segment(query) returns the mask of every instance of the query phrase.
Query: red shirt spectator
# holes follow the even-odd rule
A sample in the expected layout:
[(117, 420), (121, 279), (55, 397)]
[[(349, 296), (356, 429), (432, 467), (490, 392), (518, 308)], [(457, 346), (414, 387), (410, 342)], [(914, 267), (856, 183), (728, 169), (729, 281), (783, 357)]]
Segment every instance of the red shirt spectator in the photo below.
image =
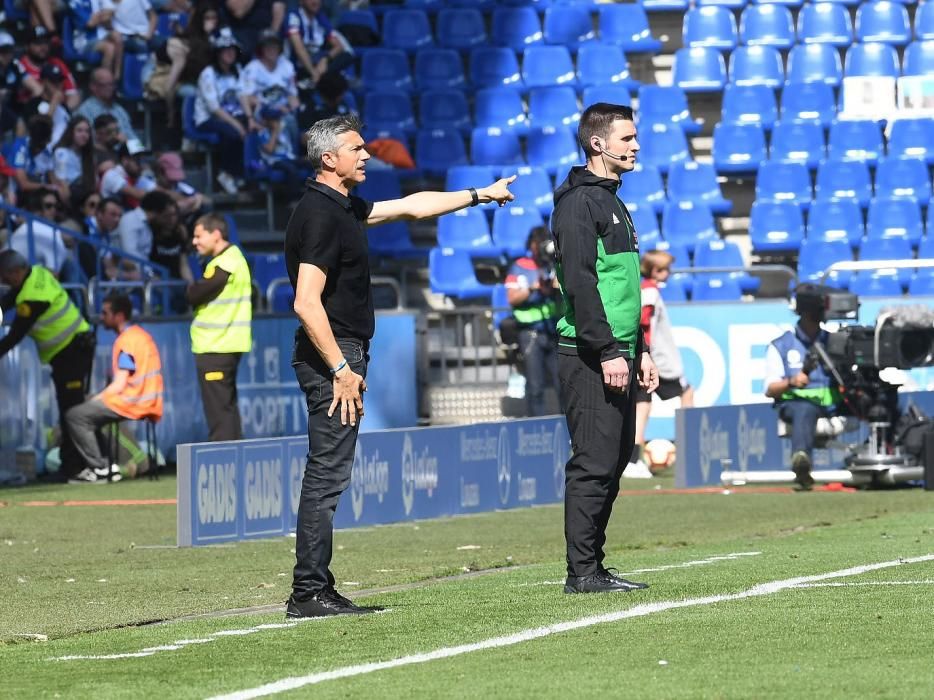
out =
[[(80, 93), (73, 75), (66, 64), (56, 57), (49, 57), (49, 43), (51, 35), (44, 27), (38, 26), (30, 30), (27, 40), (26, 52), (17, 60), (26, 74), (39, 81), (42, 67), (46, 64), (56, 65), (61, 71), (63, 76), (62, 87), (66, 100), (66, 106), (71, 110), (75, 109), (80, 102)], [(33, 95), (25, 91), (20, 93), (18, 98), (22, 103), (32, 99)]]

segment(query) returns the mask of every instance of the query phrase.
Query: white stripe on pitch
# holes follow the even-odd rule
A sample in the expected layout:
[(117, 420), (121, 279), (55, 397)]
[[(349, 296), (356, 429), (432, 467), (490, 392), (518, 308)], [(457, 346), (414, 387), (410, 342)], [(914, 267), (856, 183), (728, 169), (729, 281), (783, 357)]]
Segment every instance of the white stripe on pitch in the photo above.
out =
[(209, 700), (246, 700), (275, 694), (331, 680), (362, 675), (378, 671), (448, 658), (483, 650), (510, 646), (560, 633), (681, 608), (702, 606), (754, 597), (769, 595), (798, 586), (837, 578), (860, 575), (872, 571), (908, 564), (934, 561), (934, 554), (858, 566), (817, 575), (791, 578), (760, 584), (739, 593), (643, 604), (629, 609), (531, 629), (474, 643), (442, 648), (385, 661), (357, 665), (296, 677), (287, 678), (250, 689), (213, 697)]
[(797, 588), (842, 587), (877, 586), (897, 586), (920, 585), (930, 585), (934, 584), (934, 580), (930, 579), (906, 581), (879, 581), (857, 582), (833, 582), (811, 583), (800, 584)]

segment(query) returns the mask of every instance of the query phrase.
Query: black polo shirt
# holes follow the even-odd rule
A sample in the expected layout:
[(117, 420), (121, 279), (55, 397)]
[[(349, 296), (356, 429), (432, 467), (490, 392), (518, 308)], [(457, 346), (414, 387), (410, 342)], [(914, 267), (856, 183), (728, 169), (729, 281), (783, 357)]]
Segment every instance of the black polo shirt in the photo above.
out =
[[(309, 178), (306, 183), (306, 191), (293, 212), (287, 225), (285, 239), (285, 256), (288, 275), (294, 291), (297, 284), (299, 265), (304, 262), (328, 270), (322, 301), (335, 337), (354, 338), (367, 342), (373, 337), (375, 326), (374, 308), (371, 291), (366, 222), (374, 204), (353, 195), (348, 197), (328, 186)], [(318, 355), (301, 326), (297, 333), (299, 357), (303, 357), (305, 352), (311, 352), (310, 360)]]

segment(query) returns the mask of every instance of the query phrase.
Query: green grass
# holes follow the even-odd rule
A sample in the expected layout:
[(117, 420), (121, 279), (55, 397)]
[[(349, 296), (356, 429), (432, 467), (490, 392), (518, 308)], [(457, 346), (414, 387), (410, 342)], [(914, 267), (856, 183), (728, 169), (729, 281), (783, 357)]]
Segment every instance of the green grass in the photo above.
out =
[[(356, 619), (331, 619), (212, 641), (142, 658), (114, 660), (48, 661), (56, 656), (121, 653), (284, 619), (280, 612), (126, 627), (144, 621), (283, 601), (288, 593), (294, 540), (288, 538), (201, 549), (148, 548), (174, 542), (174, 510), (171, 506), (26, 508), (19, 503), (32, 500), (171, 497), (175, 481), (167, 479), (94, 488), (37, 487), (0, 493), (0, 577), (0, 641), (0, 686), (9, 697), (67, 696), (72, 697), (205, 697), (282, 679), (461, 644), (651, 602), (739, 592), (764, 582), (826, 572), (861, 564), (934, 553), (931, 494), (917, 491), (841, 493), (629, 496), (618, 501), (609, 535), (610, 563), (626, 570), (672, 564), (737, 551), (759, 551), (759, 556), (640, 575), (653, 586), (646, 592), (606, 596), (564, 596), (560, 586), (542, 584), (564, 578), (561, 507), (537, 508), (337, 533), (334, 570), (343, 592), (415, 581), (427, 585), (367, 597), (365, 601), (390, 607), (387, 613)], [(324, 683), (290, 692), (295, 697), (562, 697), (607, 693), (612, 697), (930, 697), (934, 692), (934, 638), (929, 631), (934, 585), (791, 589), (767, 596), (668, 611), (569, 632), (511, 646)], [(934, 563), (923, 563), (868, 573), (845, 581), (934, 580)], [(476, 578), (430, 582), (435, 578), (472, 569), (512, 568)], [(46, 634), (51, 641), (24, 643), (20, 634)]]

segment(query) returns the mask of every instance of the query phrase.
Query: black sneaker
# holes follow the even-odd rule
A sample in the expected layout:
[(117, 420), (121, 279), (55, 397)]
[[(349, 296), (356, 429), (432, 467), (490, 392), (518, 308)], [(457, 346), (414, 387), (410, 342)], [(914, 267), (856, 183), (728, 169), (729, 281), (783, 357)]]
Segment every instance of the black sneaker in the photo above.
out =
[(324, 589), (314, 596), (306, 600), (296, 600), (293, 596), (287, 601), (286, 619), (313, 618), (340, 615), (357, 615), (366, 614), (374, 611), (364, 608), (358, 607), (347, 599), (340, 596), (332, 589)]
[(604, 570), (591, 575), (578, 577), (568, 576), (564, 588), (565, 594), (591, 593), (618, 592), (627, 592), (647, 588), (647, 584), (637, 583), (632, 582), (612, 576)]
[(603, 574), (613, 580), (623, 585), (628, 587), (628, 590), (641, 590), (646, 589), (650, 586), (645, 583), (630, 581), (619, 576), (619, 571), (616, 569), (604, 569), (601, 570)]
[(797, 451), (792, 456), (792, 469), (795, 475), (795, 480), (800, 490), (805, 491), (811, 490), (815, 482), (811, 474), (811, 458), (805, 451)]
[(333, 596), (347, 606), (360, 610), (363, 614), (371, 612), (376, 612), (385, 610), (385, 608), (378, 606), (361, 606), (357, 605), (352, 601), (338, 592), (332, 585), (328, 589)]

